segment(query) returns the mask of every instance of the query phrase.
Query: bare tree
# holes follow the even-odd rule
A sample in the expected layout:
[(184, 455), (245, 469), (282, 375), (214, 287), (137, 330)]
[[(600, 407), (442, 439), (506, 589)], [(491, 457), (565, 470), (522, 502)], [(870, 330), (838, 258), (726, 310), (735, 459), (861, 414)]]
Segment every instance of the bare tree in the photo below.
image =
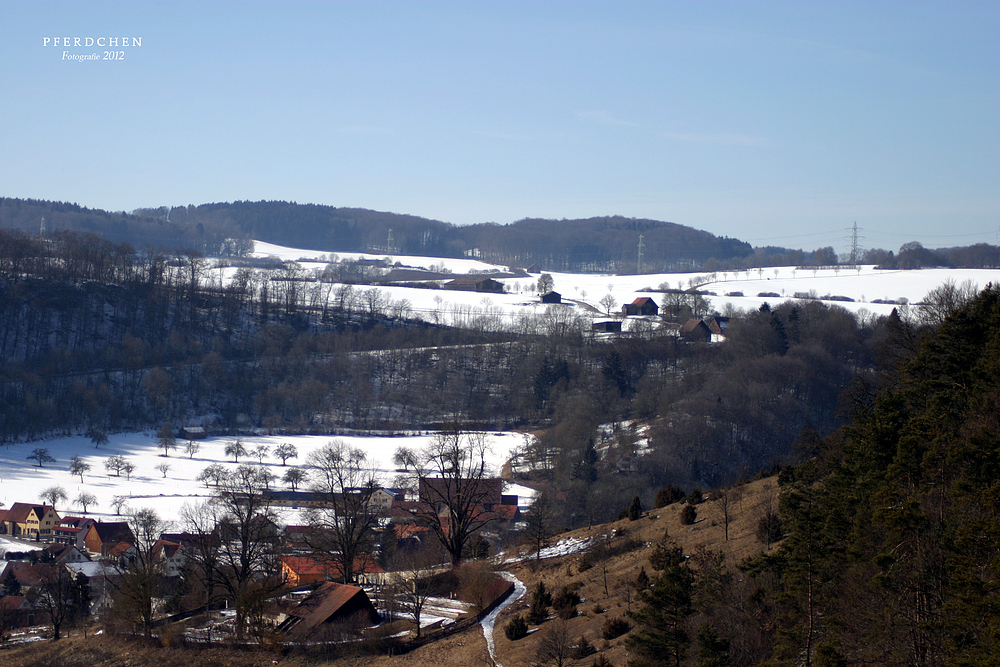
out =
[(307, 478), (306, 474), (300, 469), (295, 467), (287, 469), (281, 480), (291, 487), (292, 491), (296, 490), (298, 486), (305, 482)]
[(539, 642), (536, 657), (543, 664), (554, 664), (558, 667), (563, 667), (570, 661), (574, 643), (566, 622), (560, 618), (551, 623)]
[(270, 453), (270, 447), (265, 444), (258, 444), (253, 450), (253, 456), (258, 459), (259, 464), (262, 465), (263, 461)]
[(423, 548), (401, 550), (394, 555), (392, 561), (392, 570), (398, 578), (395, 594), (396, 599), (401, 602), (403, 607), (412, 614), (416, 627), (416, 636), (421, 637), (420, 621), (423, 610), (432, 592), (432, 577), (435, 572), (434, 566), (438, 565), (429, 549)]
[(158, 447), (163, 450), (165, 456), (169, 456), (169, 452), (177, 448), (176, 441), (173, 432), (173, 426), (168, 422), (163, 424), (157, 433), (158, 441)]
[(196, 478), (197, 481), (204, 482), (207, 488), (210, 484), (218, 487), (225, 478), (228, 473), (227, 469), (222, 465), (214, 462), (201, 471)]
[(105, 460), (104, 466), (110, 476), (113, 472), (115, 476), (120, 476), (127, 462), (124, 456), (120, 455), (112, 455)]
[(499, 494), (500, 480), (494, 477), (486, 461), (489, 448), (485, 435), (479, 432), (465, 433), (457, 428), (440, 434), (429, 446), (417, 453), (405, 447), (397, 450), (393, 461), (407, 469), (420, 501), (418, 508), (414, 510), (415, 519), (433, 532), (451, 557), (453, 565), (461, 563), (467, 542), (482, 528), (499, 518), (492, 510), (491, 505), (500, 501)]
[(239, 456), (244, 456), (248, 453), (246, 448), (240, 439), (238, 439), (227, 442), (224, 452), (226, 456), (231, 456), (234, 458), (234, 462), (238, 462)]
[(282, 463), (282, 466), (285, 466), (288, 459), (293, 459), (298, 457), (298, 451), (294, 444), (287, 443), (283, 443), (277, 446), (276, 446), (273, 453), (275, 457), (281, 459)]
[(339, 563), (344, 583), (353, 583), (358, 561), (369, 556), (374, 546), (374, 531), (379, 517), (378, 510), (371, 501), (372, 493), (378, 489), (377, 467), (361, 449), (349, 447), (344, 441), (335, 440), (307, 456), (312, 491), (323, 498), (324, 507), (310, 508), (306, 514), (311, 528), (307, 535), (307, 543), (315, 550), (329, 554)]
[(97, 448), (102, 445), (107, 445), (109, 442), (109, 437), (102, 429), (91, 429), (88, 435), (91, 441), (95, 446)]
[(39, 467), (43, 467), (43, 463), (50, 463), (55, 462), (55, 458), (51, 456), (47, 448), (35, 448), (30, 455), (26, 457), (26, 460), (32, 460), (36, 461)]
[(115, 511), (116, 515), (120, 515), (128, 503), (128, 497), (120, 495), (112, 496), (111, 506)]
[(156, 470), (161, 472), (164, 478), (166, 478), (167, 474), (172, 467), (169, 463), (163, 462), (155, 466)]
[(59, 502), (69, 499), (64, 488), (59, 486), (53, 486), (45, 489), (40, 493), (40, 497), (55, 509)]
[(189, 454), (189, 460), (196, 454), (200, 451), (200, 444), (193, 440), (189, 440), (185, 448), (185, 453)]
[(125, 473), (128, 481), (131, 477), (131, 475), (136, 471), (136, 465), (128, 460), (125, 460), (120, 471)]
[(525, 516), (525, 536), (536, 549), (536, 560), (540, 560), (541, 547), (544, 542), (553, 532), (556, 516), (555, 510), (548, 493), (542, 492), (536, 495)]
[(617, 306), (617, 301), (611, 293), (607, 294), (599, 300), (599, 304), (605, 309), (606, 314), (610, 315), (612, 310)]
[(76, 503), (82, 506), (84, 514), (88, 513), (89, 506), (98, 504), (96, 496), (88, 491), (81, 491), (75, 500)]
[(80, 456), (74, 456), (71, 460), (69, 468), (69, 473), (72, 475), (76, 475), (80, 477), (81, 485), (83, 482), (83, 475), (90, 470), (91, 466), (85, 462)]
[(733, 518), (735, 507), (740, 499), (740, 493), (736, 490), (723, 490), (719, 495), (715, 504), (715, 511), (724, 529), (725, 540), (729, 541), (729, 529)]
[(160, 536), (169, 527), (169, 523), (162, 520), (154, 510), (147, 508), (127, 512), (127, 521), (134, 537), (134, 552), (131, 558), (125, 561), (125, 571), (119, 583), (116, 597), (115, 614), (148, 637), (152, 635), (154, 608), (153, 602), (160, 592), (160, 581), (155, 560), (154, 547)]
[(280, 589), (283, 585), (278, 558), (277, 515), (266, 489), (263, 475), (266, 471), (259, 467), (242, 465), (226, 476), (219, 486), (219, 492), (216, 497), (186, 514), (189, 529), (201, 535), (217, 534), (218, 546), (205, 555), (195, 552), (194, 557), (212, 582), (221, 586), (236, 610), (236, 634), (240, 639), (245, 635), (249, 618), (258, 616), (268, 597)]

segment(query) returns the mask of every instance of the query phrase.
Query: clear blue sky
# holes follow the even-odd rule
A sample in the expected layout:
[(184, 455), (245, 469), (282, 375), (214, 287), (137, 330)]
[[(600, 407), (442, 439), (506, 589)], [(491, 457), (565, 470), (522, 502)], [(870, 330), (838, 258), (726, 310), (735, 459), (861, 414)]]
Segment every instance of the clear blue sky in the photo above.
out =
[[(931, 247), (999, 241), (1000, 209), (1000, 3), (994, 2), (169, 2), (5, 2), (0, 6), (0, 196), (53, 199), (113, 210), (237, 200), (277, 199), (409, 213), (456, 223), (511, 222), (524, 217), (572, 218), (614, 214), (666, 220), (764, 245), (846, 250), (849, 225), (858, 221), (864, 246), (894, 249), (913, 239)], [(44, 46), (44, 37), (140, 37), (143, 46), (126, 48), (124, 61), (69, 61), (62, 57), (114, 49)]]

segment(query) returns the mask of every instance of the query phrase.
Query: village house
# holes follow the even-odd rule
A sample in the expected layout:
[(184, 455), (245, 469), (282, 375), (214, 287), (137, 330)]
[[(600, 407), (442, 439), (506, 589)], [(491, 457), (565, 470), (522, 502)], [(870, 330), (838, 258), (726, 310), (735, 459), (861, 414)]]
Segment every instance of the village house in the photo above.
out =
[(15, 502), (6, 513), (3, 522), (4, 532), (9, 535), (48, 541), (52, 539), (54, 529), (59, 523), (59, 516), (53, 507), (48, 505)]
[(562, 302), (560, 293), (553, 291), (544, 294), (540, 297), (541, 303), (548, 304), (561, 304)]
[(53, 528), (53, 542), (61, 544), (70, 544), (82, 549), (86, 548), (84, 541), (85, 537), (90, 525), (95, 523), (95, 519), (70, 516), (61, 519), (58, 525)]
[(607, 333), (622, 333), (622, 323), (618, 320), (603, 320), (601, 321), (596, 321), (592, 323), (592, 330), (596, 332)]
[(711, 340), (712, 332), (702, 319), (690, 319), (680, 328), (680, 336), (684, 339), (693, 342), (707, 342)]
[(322, 639), (325, 631), (339, 624), (374, 625), (380, 621), (380, 616), (365, 592), (359, 587), (329, 582), (325, 582), (289, 612), (287, 616), (279, 625), (277, 629), (293, 640)]
[(52, 555), (55, 563), (62, 564), (73, 562), (85, 562), (91, 560), (81, 549), (72, 544), (67, 544), (53, 543), (46, 547), (43, 551)]
[(93, 554), (99, 554), (103, 557), (108, 557), (112, 549), (118, 548), (119, 543), (134, 544), (135, 540), (133, 533), (126, 522), (102, 522), (98, 521), (90, 525), (84, 539), (85, 549)]
[(170, 578), (180, 576), (187, 561), (187, 557), (184, 548), (180, 543), (159, 539), (154, 544), (151, 550), (151, 558), (157, 570), (164, 576)]
[(646, 297), (638, 297), (632, 303), (624, 305), (622, 310), (623, 316), (658, 316), (658, 306), (652, 298)]
[[(289, 555), (281, 557), (281, 564), (282, 574), (287, 586), (295, 588), (321, 582), (330, 581), (342, 578), (343, 573), (340, 563), (328, 555), (313, 554), (311, 555)], [(354, 572), (359, 581), (378, 580), (386, 572), (373, 559), (367, 556), (358, 556), (354, 562)]]

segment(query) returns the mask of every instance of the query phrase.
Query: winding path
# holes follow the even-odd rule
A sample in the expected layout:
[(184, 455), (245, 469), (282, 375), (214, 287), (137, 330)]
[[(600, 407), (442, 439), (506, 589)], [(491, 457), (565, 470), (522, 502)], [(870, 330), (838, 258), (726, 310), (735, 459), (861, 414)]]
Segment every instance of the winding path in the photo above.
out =
[(495, 609), (480, 621), (485, 639), (487, 643), (489, 654), (494, 667), (504, 667), (496, 658), (494, 638), (494, 627), (496, 619), (499, 613), (507, 607), (518, 600), (526, 594), (526, 586), (516, 577), (512, 573), (501, 571), (498, 574), (515, 585), (515, 589), (511, 595)]

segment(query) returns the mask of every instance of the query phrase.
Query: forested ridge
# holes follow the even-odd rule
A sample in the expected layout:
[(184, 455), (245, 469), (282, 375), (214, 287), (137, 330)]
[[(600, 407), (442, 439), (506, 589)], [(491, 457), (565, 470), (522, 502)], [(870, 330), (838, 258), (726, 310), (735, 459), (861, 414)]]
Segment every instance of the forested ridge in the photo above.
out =
[(1000, 639), (1000, 360), (1000, 291), (993, 285), (924, 336), (917, 346), (907, 332), (897, 328), (884, 345), (901, 362), (884, 370), (885, 382), (856, 404), (853, 420), (839, 433), (827, 438), (820, 453), (806, 462), (783, 472), (782, 515), (789, 533), (779, 551), (752, 564), (751, 571), (780, 577), (773, 596), (778, 609), (774, 664), (996, 665)]

